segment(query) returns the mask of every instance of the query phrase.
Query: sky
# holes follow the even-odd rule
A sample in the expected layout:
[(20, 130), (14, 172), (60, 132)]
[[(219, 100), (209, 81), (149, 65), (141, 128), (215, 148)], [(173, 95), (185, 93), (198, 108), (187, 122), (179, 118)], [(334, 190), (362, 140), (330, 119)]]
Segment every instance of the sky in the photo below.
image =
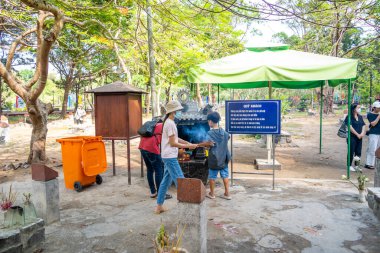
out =
[[(247, 34), (246, 39), (245, 37), (246, 42), (245, 45), (260, 44), (270, 43), (273, 35), (280, 32), (284, 32), (290, 35), (294, 34), (292, 30), (285, 24), (280, 23), (282, 22), (276, 21), (271, 21), (269, 22), (263, 22), (259, 24), (253, 24), (252, 27), (257, 30), (262, 34), (260, 35), (255, 35), (251, 33)], [(239, 27), (239, 29), (245, 30), (245, 26), (241, 26), (243, 27)]]

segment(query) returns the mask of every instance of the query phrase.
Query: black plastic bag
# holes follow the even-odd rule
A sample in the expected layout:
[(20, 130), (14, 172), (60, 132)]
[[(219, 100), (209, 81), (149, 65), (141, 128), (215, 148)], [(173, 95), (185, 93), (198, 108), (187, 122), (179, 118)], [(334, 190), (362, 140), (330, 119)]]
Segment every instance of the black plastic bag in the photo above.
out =
[(148, 121), (144, 123), (138, 131), (138, 134), (143, 137), (152, 137), (154, 135), (154, 131), (155, 127), (157, 124), (159, 120), (155, 119), (154, 120)]
[(347, 126), (345, 122), (344, 121), (338, 131), (337, 135), (342, 138), (347, 138), (348, 136), (347, 130)]

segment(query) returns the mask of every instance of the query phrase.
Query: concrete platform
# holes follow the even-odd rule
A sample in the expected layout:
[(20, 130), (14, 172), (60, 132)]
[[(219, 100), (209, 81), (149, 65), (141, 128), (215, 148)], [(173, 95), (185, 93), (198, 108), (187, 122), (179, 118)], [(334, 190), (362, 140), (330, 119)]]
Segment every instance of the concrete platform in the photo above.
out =
[[(255, 159), (253, 163), (255, 169), (258, 170), (272, 170), (273, 168), (273, 163), (272, 159), (268, 164), (268, 160), (266, 159)], [(277, 170), (281, 170), (281, 165), (276, 159), (275, 162), (274, 169)]]

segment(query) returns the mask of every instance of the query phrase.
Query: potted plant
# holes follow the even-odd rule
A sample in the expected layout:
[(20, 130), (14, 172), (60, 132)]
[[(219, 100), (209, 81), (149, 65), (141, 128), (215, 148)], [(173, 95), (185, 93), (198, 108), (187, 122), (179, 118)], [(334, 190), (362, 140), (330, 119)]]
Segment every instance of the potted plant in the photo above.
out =
[(163, 224), (162, 223), (154, 241), (155, 253), (187, 253), (189, 252), (185, 249), (180, 247), (184, 231), (186, 226), (185, 226), (180, 234), (178, 233), (179, 231), (178, 224), (177, 226), (177, 230), (173, 238), (170, 238), (167, 233)]
[[(359, 193), (358, 198), (359, 202), (363, 203), (366, 201), (365, 198), (365, 186), (368, 181), (369, 181), (368, 177), (364, 174), (363, 174), (361, 170), (356, 170), (358, 173), (357, 182), (358, 180), (358, 185), (357, 185), (350, 180), (348, 181), (350, 182), (358, 189)], [(344, 175), (342, 175), (342, 179), (347, 180), (348, 180), (346, 176)]]
[(1, 199), (0, 206), (3, 213), (3, 223), (5, 227), (13, 226), (14, 225), (18, 224), (22, 224), (23, 217), (23, 211), (22, 207), (16, 206), (14, 205), (16, 201), (17, 197), (17, 192), (12, 192), (12, 185), (10, 185), (9, 192), (5, 193), (2, 188), (2, 190), (0, 194)]
[(360, 172), (357, 179), (358, 181), (359, 198), (359, 202), (364, 203), (365, 201), (365, 185), (369, 180), (367, 176), (361, 172)]
[(30, 223), (34, 221), (37, 217), (36, 211), (34, 205), (31, 200), (32, 193), (24, 193), (23, 196), (24, 197), (23, 206), (25, 218), (25, 222), (28, 223)]

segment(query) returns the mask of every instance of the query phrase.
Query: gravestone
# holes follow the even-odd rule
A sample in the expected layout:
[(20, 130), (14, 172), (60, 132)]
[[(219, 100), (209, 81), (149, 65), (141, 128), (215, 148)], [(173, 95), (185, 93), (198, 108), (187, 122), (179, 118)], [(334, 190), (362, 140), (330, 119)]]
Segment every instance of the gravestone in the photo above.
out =
[(380, 187), (380, 148), (378, 148), (375, 154), (376, 158), (375, 167), (374, 184), (374, 187)]
[(375, 215), (376, 216), (380, 219), (380, 147), (376, 152), (375, 156), (376, 156), (375, 170), (374, 183), (374, 187), (370, 187), (366, 189), (368, 193), (366, 198), (368, 202), (369, 207), (371, 208)]
[(42, 219), (38, 219), (33, 222), (29, 224), (23, 226), (19, 228), (10, 228), (0, 229), (0, 253), (29, 253), (42, 252), (43, 244), (45, 237), (45, 233), (44, 222)]
[(207, 253), (207, 220), (206, 203), (205, 199), (206, 191), (205, 187), (200, 179), (190, 178), (178, 179), (177, 198), (179, 202), (178, 205), (178, 223), (180, 230), (184, 229), (184, 237), (189, 239), (183, 239), (181, 246), (191, 252)]
[(40, 164), (32, 164), (32, 175), (33, 183), (32, 181), (33, 191), (33, 200), (36, 210), (38, 217), (43, 219), (47, 225), (60, 220), (59, 203), (59, 194), (58, 173), (50, 168), (44, 165)]

